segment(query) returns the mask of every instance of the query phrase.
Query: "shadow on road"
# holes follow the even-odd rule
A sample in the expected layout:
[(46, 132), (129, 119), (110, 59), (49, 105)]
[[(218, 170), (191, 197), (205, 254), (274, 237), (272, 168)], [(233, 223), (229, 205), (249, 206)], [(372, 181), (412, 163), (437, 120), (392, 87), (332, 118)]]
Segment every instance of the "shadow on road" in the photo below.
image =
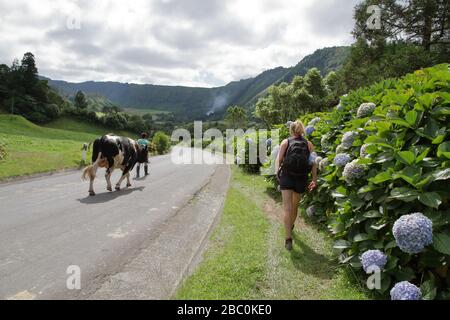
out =
[(126, 196), (132, 193), (137, 191), (141, 191), (141, 192), (146, 188), (143, 186), (135, 188), (129, 188), (121, 190), (122, 191), (107, 192), (91, 197), (92, 196), (85, 197), (87, 198), (78, 199), (79, 202), (85, 204), (92, 204), (105, 203), (116, 199), (119, 197)]
[(136, 178), (136, 177), (132, 179), (135, 181), (143, 181), (148, 180), (146, 179), (150, 177), (148, 176), (142, 176), (144, 177)]

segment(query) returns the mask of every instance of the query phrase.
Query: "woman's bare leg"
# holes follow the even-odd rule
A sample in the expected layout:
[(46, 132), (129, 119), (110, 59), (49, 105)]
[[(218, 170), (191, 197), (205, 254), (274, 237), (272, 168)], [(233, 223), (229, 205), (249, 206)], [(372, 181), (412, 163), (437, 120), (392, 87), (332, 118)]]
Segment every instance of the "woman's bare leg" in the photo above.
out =
[(292, 206), (293, 200), (293, 191), (291, 190), (283, 190), (282, 193), (283, 202), (284, 214), (284, 220), (286, 235), (286, 239), (292, 239), (292, 214), (293, 210)]
[(292, 211), (291, 218), (292, 216), (291, 226), (294, 226), (297, 218), (298, 214), (299, 203), (301, 199), (301, 194), (299, 194), (295, 192), (293, 192), (292, 197)]

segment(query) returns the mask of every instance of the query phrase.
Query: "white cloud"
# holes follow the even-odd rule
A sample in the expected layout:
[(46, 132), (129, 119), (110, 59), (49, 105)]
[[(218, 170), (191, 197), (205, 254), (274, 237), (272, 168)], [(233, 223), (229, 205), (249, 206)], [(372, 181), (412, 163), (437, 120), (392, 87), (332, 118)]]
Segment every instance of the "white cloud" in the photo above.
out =
[[(352, 19), (353, 7), (359, 0), (301, 0), (135, 0), (127, 2), (118, 0), (81, 0), (63, 1), (43, 0), (37, 1), (15, 0), (0, 0), (0, 63), (10, 64), (13, 58), (20, 58), (24, 52), (31, 51), (36, 55), (41, 74), (56, 79), (71, 81), (95, 80), (197, 86), (216, 86), (251, 76), (273, 67), (294, 65), (303, 57), (321, 47), (350, 44), (352, 40), (350, 33), (353, 23)], [(72, 26), (80, 19), (80, 29), (70, 29), (66, 26), (69, 18)]]

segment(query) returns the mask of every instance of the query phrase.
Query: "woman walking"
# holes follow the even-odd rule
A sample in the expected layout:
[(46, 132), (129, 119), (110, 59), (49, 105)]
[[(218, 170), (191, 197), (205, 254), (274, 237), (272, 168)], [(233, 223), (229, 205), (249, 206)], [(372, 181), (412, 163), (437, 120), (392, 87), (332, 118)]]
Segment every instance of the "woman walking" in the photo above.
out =
[[(280, 150), (276, 162), (276, 170), (282, 193), (284, 213), (284, 221), (286, 233), (286, 239), (285, 246), (288, 251), (292, 250), (293, 246), (292, 234), (297, 216), (299, 203), (301, 199), (301, 195), (305, 193), (307, 188), (312, 191), (317, 187), (317, 167), (315, 163), (310, 164), (310, 155), (314, 152), (314, 148), (313, 144), (304, 138), (305, 134), (303, 122), (297, 121), (290, 124), (290, 138), (283, 141), (280, 146)], [(309, 174), (312, 169), (312, 181), (308, 185)]]

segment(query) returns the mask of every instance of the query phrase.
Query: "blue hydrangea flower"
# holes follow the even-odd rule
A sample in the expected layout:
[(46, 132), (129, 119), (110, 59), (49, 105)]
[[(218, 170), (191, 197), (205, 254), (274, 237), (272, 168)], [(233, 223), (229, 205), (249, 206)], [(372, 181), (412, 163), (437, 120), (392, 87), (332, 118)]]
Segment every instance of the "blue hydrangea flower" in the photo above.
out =
[(313, 127), (322, 120), (320, 119), (322, 118), (317, 117), (313, 119), (308, 123), (308, 126), (313, 126)]
[(393, 234), (397, 244), (401, 250), (407, 253), (414, 254), (420, 253), (425, 247), (433, 243), (433, 225), (432, 221), (421, 213), (414, 213), (409, 215), (405, 215), (399, 218), (395, 223), (393, 227)]
[(315, 163), (317, 167), (318, 167), (320, 163), (323, 159), (323, 158), (319, 156), (315, 159)]
[(330, 163), (329, 159), (328, 158), (324, 158), (324, 159), (320, 161), (319, 166), (319, 170), (321, 171), (325, 170), (325, 169)]
[(310, 155), (309, 160), (309, 165), (313, 165), (315, 162), (318, 156), (316, 152), (312, 152)]
[(361, 256), (360, 260), (362, 264), (363, 268), (366, 273), (368, 272), (369, 268), (375, 266), (381, 269), (383, 269), (387, 263), (387, 256), (382, 252), (378, 250), (370, 250), (366, 252)]
[(316, 215), (317, 211), (315, 206), (314, 205), (309, 207), (308, 207), (306, 211), (307, 216), (310, 218), (314, 217)]
[(361, 158), (365, 158), (368, 157), (368, 152), (367, 154), (366, 150), (369, 145), (370, 144), (365, 144), (361, 147), (360, 152), (360, 156)]
[(351, 162), (346, 164), (343, 172), (343, 176), (345, 180), (348, 184), (351, 184), (357, 180), (363, 177), (365, 172), (365, 167), (357, 162), (359, 160), (355, 160)]
[(358, 109), (357, 113), (357, 117), (360, 118), (364, 118), (368, 117), (372, 115), (376, 107), (377, 106), (373, 103), (363, 103)]
[(337, 166), (341, 167), (345, 167), (347, 164), (351, 159), (350, 155), (349, 155), (345, 153), (341, 153), (337, 154), (334, 160), (334, 162)]
[(343, 147), (347, 149), (351, 147), (353, 144), (358, 134), (359, 133), (352, 131), (348, 131), (350, 132), (346, 132), (343, 136), (341, 144)]
[(422, 294), (420, 288), (419, 288), (413, 284), (407, 281), (403, 281), (398, 283), (390, 290), (391, 300), (421, 300), (422, 296)]
[(306, 135), (308, 136), (312, 135), (315, 131), (315, 127), (311, 126), (307, 126), (306, 131)]

